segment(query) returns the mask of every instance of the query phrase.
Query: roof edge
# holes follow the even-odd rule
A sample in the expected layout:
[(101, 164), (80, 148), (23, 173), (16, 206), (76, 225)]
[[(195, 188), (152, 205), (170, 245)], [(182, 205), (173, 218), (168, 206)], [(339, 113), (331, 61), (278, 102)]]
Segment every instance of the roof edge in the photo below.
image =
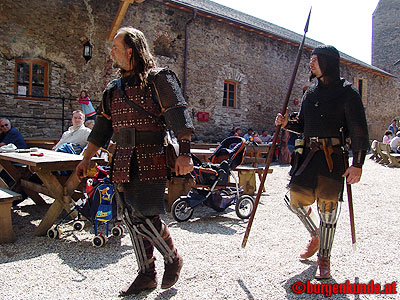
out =
[[(247, 15), (286, 31), (297, 36), (299, 40), (291, 39), (278, 35), (277, 33), (271, 32), (257, 26), (211, 11), (203, 8), (204, 7), (183, 3), (178, 0), (158, 0), (165, 5), (177, 8), (189, 12), (193, 11), (193, 9), (197, 9), (197, 15), (213, 19), (219, 22), (223, 22), (235, 27), (268, 37), (295, 46), (299, 46), (302, 39), (301, 35), (287, 29), (255, 17), (233, 9), (228, 8), (240, 14)], [(340, 51), (341, 60), (343, 64), (351, 66), (357, 69), (361, 70), (388, 78), (396, 76), (381, 69), (356, 59)], [(305, 49), (311, 52), (316, 46), (324, 44), (309, 38), (306, 38), (304, 46)], [(223, 5), (212, 2), (215, 4), (224, 7)]]

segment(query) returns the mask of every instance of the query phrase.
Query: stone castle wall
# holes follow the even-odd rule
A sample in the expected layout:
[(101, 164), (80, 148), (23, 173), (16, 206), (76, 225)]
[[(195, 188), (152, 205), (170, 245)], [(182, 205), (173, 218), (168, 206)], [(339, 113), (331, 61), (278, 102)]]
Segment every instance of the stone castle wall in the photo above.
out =
[[(27, 137), (59, 137), (61, 132), (62, 99), (36, 100), (17, 99), (4, 93), (14, 93), (15, 58), (30, 58), (41, 59), (49, 63), (49, 96), (61, 98), (73, 98), (64, 102), (65, 118), (70, 119), (72, 110), (81, 108), (75, 100), (82, 88), (88, 90), (92, 99), (99, 100), (104, 87), (115, 75), (108, 54), (111, 44), (107, 39), (113, 20), (118, 10), (119, 1), (91, 0), (16, 1), (2, 0), (0, 21), (2, 25), (0, 32), (0, 102), (2, 116), (9, 116), (13, 124)], [(250, 127), (258, 131), (265, 129), (273, 132), (275, 115), (280, 110), (286, 94), (297, 52), (297, 47), (197, 15), (188, 27), (187, 100), (195, 122), (197, 138), (206, 141), (219, 141), (225, 137), (233, 126), (239, 126), (245, 130)], [(183, 83), (184, 66), (185, 24), (194, 16), (190, 13), (167, 6), (158, 1), (146, 1), (130, 6), (121, 26), (131, 25), (143, 31), (160, 66), (167, 66), (174, 70)], [(347, 66), (342, 66), (343, 76), (352, 82), (355, 77), (367, 79), (367, 96), (366, 109), (371, 138), (380, 139), (393, 116), (388, 104), (399, 97), (399, 85), (396, 80), (375, 75)], [(310, 85), (308, 78), (309, 51), (304, 51), (289, 103), (289, 111), (299, 110), (299, 106), (294, 104), (294, 99), (301, 99), (304, 88)], [(237, 82), (237, 108), (227, 108), (222, 106), (224, 80)], [(82, 56), (83, 44), (88, 38), (93, 45), (93, 57), (87, 64)], [(198, 121), (196, 117), (199, 112), (207, 112), (211, 116), (208, 122)], [(37, 118), (58, 118), (44, 120)], [(69, 126), (66, 120), (64, 127)]]

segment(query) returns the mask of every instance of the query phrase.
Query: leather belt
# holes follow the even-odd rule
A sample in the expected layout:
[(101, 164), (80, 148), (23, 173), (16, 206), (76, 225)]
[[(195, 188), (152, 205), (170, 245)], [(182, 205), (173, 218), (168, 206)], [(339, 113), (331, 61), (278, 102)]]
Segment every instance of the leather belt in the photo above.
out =
[(307, 137), (309, 138), (305, 138), (305, 146), (311, 148), (311, 144), (316, 142), (321, 144), (322, 146), (323, 140), (329, 146), (340, 146), (341, 144), (341, 140), (338, 138), (333, 137), (329, 138), (330, 137), (326, 138), (311, 137)]
[(124, 147), (134, 147), (141, 144), (149, 144), (147, 145), (156, 144), (163, 144), (164, 138), (164, 132), (158, 131), (159, 132), (143, 131), (136, 131), (135, 128), (120, 128), (119, 132), (114, 134), (113, 141), (117, 143), (117, 146)]
[(320, 150), (324, 151), (325, 158), (330, 172), (332, 172), (333, 168), (333, 161), (331, 156), (334, 152), (341, 153), (337, 146), (341, 145), (340, 138), (326, 138), (310, 137), (306, 139), (305, 146), (311, 149), (300, 167), (295, 174), (297, 176), (301, 174), (304, 170), (308, 164), (315, 153)]

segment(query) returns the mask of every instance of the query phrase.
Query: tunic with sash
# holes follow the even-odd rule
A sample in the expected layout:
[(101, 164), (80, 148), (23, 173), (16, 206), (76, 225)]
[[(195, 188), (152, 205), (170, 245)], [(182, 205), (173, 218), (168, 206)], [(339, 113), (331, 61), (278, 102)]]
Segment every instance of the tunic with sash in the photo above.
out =
[(330, 143), (334, 151), (331, 155), (333, 166), (332, 170), (329, 169), (326, 157), (323, 150), (316, 151), (301, 173), (297, 175), (293, 174), (290, 182), (290, 186), (296, 185), (307, 188), (315, 188), (318, 184), (318, 178), (325, 178), (328, 186), (335, 192), (343, 193), (344, 181), (342, 176), (344, 172), (344, 162), (340, 146), (342, 138), (339, 128), (343, 128), (345, 138), (351, 138), (351, 148), (354, 153), (369, 150), (369, 142), (367, 124), (364, 110), (359, 93), (345, 79), (340, 79), (335, 83), (328, 87), (322, 85), (319, 81), (313, 86), (307, 90), (303, 98), (298, 119), (295, 121), (290, 121), (286, 127), (290, 131), (304, 134), (306, 146), (299, 162), (300, 167), (311, 150), (309, 141), (323, 138)]
[[(88, 140), (99, 147), (105, 146), (114, 134), (113, 140), (117, 141), (111, 169), (111, 178), (114, 183), (119, 183), (123, 185), (125, 201), (129, 203), (135, 210), (146, 216), (156, 215), (164, 212), (163, 199), (167, 175), (167, 170), (164, 144), (165, 128), (172, 129), (178, 138), (185, 135), (191, 135), (193, 131), (193, 125), (186, 107), (187, 105), (181, 93), (179, 82), (174, 73), (166, 69), (152, 69), (149, 73), (147, 84), (140, 84), (139, 76), (135, 75), (115, 80), (108, 85), (103, 95), (102, 104), (99, 109), (96, 122)], [(141, 111), (126, 102), (130, 100), (147, 112)]]

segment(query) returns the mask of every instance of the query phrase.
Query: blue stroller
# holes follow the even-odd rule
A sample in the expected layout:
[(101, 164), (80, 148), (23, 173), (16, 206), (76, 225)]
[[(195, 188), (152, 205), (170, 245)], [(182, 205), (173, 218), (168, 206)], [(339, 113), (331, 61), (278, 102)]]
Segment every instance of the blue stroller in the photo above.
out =
[[(192, 188), (186, 196), (179, 197), (173, 204), (171, 210), (173, 216), (176, 221), (181, 222), (189, 220), (193, 214), (194, 208), (202, 204), (211, 208), (218, 212), (223, 212), (229, 205), (235, 205), (235, 210), (238, 217), (242, 219), (246, 219), (250, 217), (254, 206), (254, 200), (252, 196), (248, 195), (243, 195), (243, 189), (238, 187), (238, 180), (231, 170), (242, 164), (244, 159), (246, 150), (245, 139), (236, 137), (229, 137), (222, 141), (220, 145), (210, 157), (210, 163), (202, 163), (197, 157), (193, 156), (193, 160), (195, 165), (192, 174), (195, 180), (196, 185)], [(235, 182), (235, 187), (228, 186), (228, 182), (231, 174)]]
[[(97, 172), (94, 177), (87, 180), (86, 185), (86, 191), (85, 196), (76, 202), (69, 213), (53, 227), (49, 229), (47, 233), (48, 237), (55, 239), (59, 238), (61, 233), (59, 226), (63, 224), (73, 223), (73, 230), (80, 231), (84, 228), (85, 222), (84, 224), (85, 219), (90, 221), (94, 226), (94, 233), (95, 235), (92, 240), (93, 247), (102, 247), (106, 242), (109, 235), (109, 224), (112, 222), (116, 223), (117, 209), (114, 186), (111, 183), (109, 177), (109, 167), (103, 166), (96, 166)], [(123, 233), (123, 229), (119, 223), (111, 229), (111, 234), (114, 236), (121, 236)], [(65, 222), (66, 218), (71, 215), (75, 210), (79, 216), (68, 222)], [(102, 232), (98, 233), (99, 225), (104, 222), (105, 228), (105, 233)]]

